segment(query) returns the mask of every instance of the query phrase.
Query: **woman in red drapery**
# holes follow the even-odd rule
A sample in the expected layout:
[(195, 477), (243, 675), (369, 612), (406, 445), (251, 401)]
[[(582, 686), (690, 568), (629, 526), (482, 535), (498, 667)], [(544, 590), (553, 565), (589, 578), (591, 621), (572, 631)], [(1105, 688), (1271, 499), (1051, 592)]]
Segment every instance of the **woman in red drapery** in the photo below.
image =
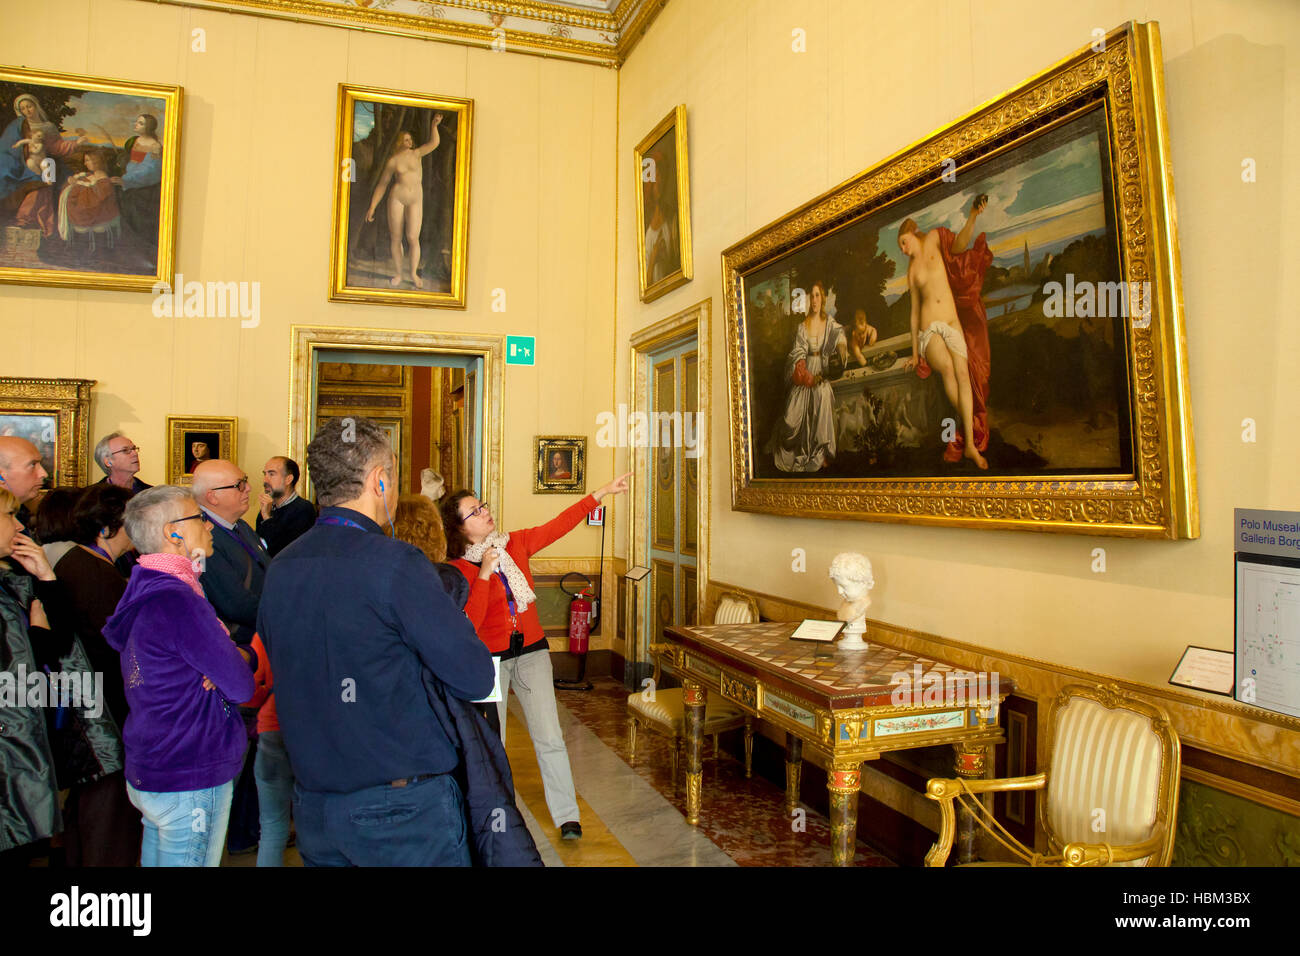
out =
[[(987, 203), (987, 196), (981, 194), (973, 201), (966, 223), (958, 234), (942, 226), (935, 228), (953, 300), (967, 349), (967, 363), (972, 401), (974, 447), (983, 453), (988, 444), (987, 407), (991, 361), (986, 312), (982, 303), (982, 290), (985, 274), (994, 259), (983, 232), (971, 243), (975, 221)], [(942, 457), (949, 462), (960, 462), (965, 452), (965, 437), (959, 432), (947, 446)], [(918, 356), (917, 373), (922, 377), (928, 376), (929, 370), (922, 356)]]

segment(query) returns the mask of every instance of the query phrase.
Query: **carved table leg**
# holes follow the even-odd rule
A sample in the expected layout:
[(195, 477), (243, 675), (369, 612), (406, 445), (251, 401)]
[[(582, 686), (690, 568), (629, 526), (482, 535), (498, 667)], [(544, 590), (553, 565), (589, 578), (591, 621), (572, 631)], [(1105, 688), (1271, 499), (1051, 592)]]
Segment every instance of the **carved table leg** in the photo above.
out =
[(629, 763), (634, 765), (636, 756), (636, 747), (637, 727), (635, 718), (629, 717), (627, 723), (627, 737), (629, 753)]
[(686, 742), (686, 819), (689, 824), (698, 825), (700, 817), (702, 777), (702, 730), (705, 718), (705, 696), (703, 686), (696, 681), (683, 680), (684, 727)]
[(831, 828), (832, 860), (834, 866), (851, 866), (855, 854), (858, 800), (860, 787), (860, 763), (836, 764), (828, 771), (828, 782)]
[(745, 772), (746, 779), (752, 778), (753, 731), (753, 719), (750, 715), (745, 717), (744, 742)]
[[(960, 743), (952, 745), (956, 753), (955, 766), (956, 772), (959, 777), (970, 779), (982, 779), (985, 775), (986, 746), (982, 744)], [(954, 843), (959, 864), (972, 863), (975, 858), (975, 829), (976, 825), (971, 813), (958, 803), (956, 809), (956, 823), (957, 831)]]
[(791, 733), (786, 733), (786, 790), (785, 805), (787, 818), (791, 815), (798, 806), (800, 798), (801, 768), (802, 758), (802, 740)]

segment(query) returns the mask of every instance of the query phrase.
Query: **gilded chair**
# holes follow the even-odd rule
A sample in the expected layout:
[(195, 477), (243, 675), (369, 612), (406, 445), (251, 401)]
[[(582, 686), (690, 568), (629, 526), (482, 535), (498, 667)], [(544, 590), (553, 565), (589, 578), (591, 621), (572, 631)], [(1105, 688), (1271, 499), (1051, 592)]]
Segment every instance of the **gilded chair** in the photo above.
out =
[[(1176, 824), (1181, 745), (1164, 709), (1121, 691), (1113, 684), (1102, 686), (1069, 685), (1054, 699), (1049, 717), (1048, 769), (1033, 776), (1002, 779), (930, 779), (925, 796), (939, 804), (942, 819), (939, 837), (926, 858), (926, 866), (943, 866), (951, 849), (956, 829), (955, 804), (960, 803), (983, 829), (1028, 866), (1169, 866)], [(1048, 854), (1039, 854), (1021, 844), (994, 819), (980, 799), (981, 794), (1020, 790), (1043, 790), (1037, 801), (1039, 824), (1046, 835)]]
[[(627, 736), (630, 762), (635, 763), (638, 726), (667, 737), (672, 741), (672, 780), (676, 782), (680, 765), (685, 729), (683, 693), (681, 688), (660, 689), (664, 655), (670, 651), (670, 645), (655, 643), (649, 646), (656, 666), (650, 684), (644, 691), (630, 693), (627, 699)], [(704, 735), (712, 735), (715, 760), (719, 751), (719, 733), (744, 727), (745, 775), (748, 779), (752, 774), (753, 718), (745, 713), (736, 705), (715, 694), (707, 694), (705, 718), (702, 730)], [(757, 622), (759, 617), (757, 603), (751, 596), (735, 593), (721, 595), (714, 617), (714, 624), (740, 624)]]

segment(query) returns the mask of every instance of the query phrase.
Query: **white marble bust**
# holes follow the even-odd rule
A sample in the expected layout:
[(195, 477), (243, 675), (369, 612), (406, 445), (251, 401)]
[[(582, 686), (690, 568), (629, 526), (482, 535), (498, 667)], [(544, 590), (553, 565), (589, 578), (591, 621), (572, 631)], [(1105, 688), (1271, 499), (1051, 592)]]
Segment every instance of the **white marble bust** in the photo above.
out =
[(872, 602), (868, 592), (875, 586), (871, 563), (864, 555), (854, 552), (844, 552), (835, 556), (830, 565), (829, 576), (834, 582), (843, 602), (837, 612), (837, 619), (847, 622), (838, 648), (842, 650), (865, 650), (869, 645), (861, 638), (866, 629), (865, 615)]

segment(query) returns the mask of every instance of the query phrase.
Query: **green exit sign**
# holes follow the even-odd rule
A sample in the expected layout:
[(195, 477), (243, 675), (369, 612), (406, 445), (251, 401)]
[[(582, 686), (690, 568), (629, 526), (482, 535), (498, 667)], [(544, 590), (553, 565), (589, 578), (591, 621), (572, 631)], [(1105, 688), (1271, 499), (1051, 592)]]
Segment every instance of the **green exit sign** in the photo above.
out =
[(507, 336), (506, 359), (508, 365), (535, 365), (535, 337), (529, 336)]

